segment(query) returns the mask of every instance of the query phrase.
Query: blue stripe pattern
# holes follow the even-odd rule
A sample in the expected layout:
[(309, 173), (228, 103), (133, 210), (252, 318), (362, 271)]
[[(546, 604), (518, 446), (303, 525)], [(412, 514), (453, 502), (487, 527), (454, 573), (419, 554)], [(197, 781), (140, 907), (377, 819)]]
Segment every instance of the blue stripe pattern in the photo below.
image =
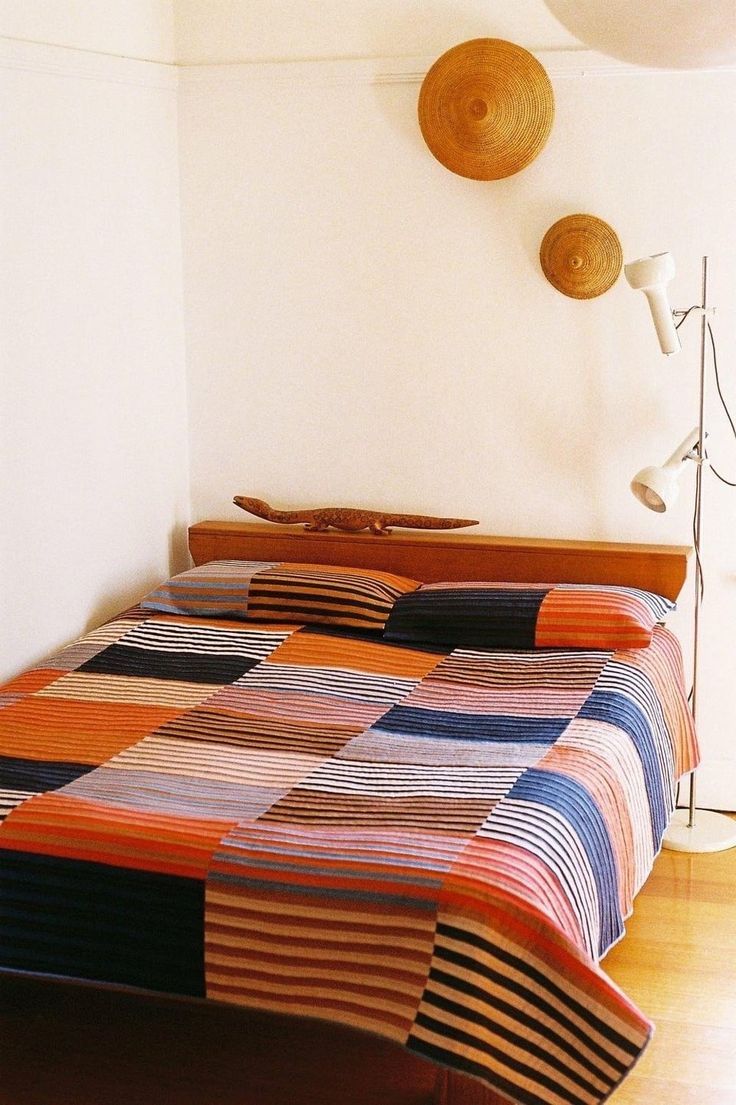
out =
[(390, 733), (417, 735), (428, 738), (541, 744), (553, 744), (569, 725), (570, 718), (510, 716), (498, 714), (489, 715), (464, 713), (444, 710), (434, 710), (405, 706), (393, 706), (373, 728)]

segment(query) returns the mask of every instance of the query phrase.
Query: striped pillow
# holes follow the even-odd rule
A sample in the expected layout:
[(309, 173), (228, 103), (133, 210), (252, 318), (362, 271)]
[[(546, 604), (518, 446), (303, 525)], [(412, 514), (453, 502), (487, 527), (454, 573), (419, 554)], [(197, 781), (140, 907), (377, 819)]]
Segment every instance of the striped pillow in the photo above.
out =
[(142, 608), (166, 613), (299, 623), (321, 623), (382, 631), (397, 597), (419, 587), (418, 581), (380, 571), (326, 565), (232, 561), (216, 561), (181, 573), (156, 588), (141, 603)]
[(248, 617), (248, 598), (251, 581), (256, 573), (274, 565), (266, 562), (230, 561), (214, 561), (181, 573), (161, 584), (140, 603), (144, 609), (174, 614), (243, 619)]
[(622, 649), (646, 647), (651, 641), (654, 626), (675, 608), (675, 604), (662, 596), (634, 588), (580, 584), (523, 584), (482, 582), (428, 584), (396, 601), (383, 635), (390, 640), (470, 648), (505, 648), (520, 649), (549, 648)]
[(307, 564), (282, 564), (266, 568), (252, 578), (247, 611), (251, 617), (271, 620), (329, 624), (368, 629), (382, 630), (394, 604), (400, 596), (419, 588), (418, 581), (384, 572), (365, 569)]

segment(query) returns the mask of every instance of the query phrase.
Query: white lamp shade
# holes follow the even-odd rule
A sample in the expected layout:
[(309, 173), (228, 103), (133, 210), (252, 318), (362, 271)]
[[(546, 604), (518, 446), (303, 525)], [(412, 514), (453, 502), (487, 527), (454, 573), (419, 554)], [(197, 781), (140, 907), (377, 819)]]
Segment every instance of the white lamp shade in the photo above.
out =
[(643, 290), (660, 285), (666, 286), (674, 277), (676, 270), (673, 255), (669, 252), (662, 252), (657, 254), (630, 262), (625, 265), (625, 275), (628, 283), (634, 290)]
[(631, 490), (638, 500), (649, 509), (662, 514), (670, 509), (676, 500), (679, 492), (679, 479), (688, 459), (694, 459), (694, 451), (699, 441), (699, 431), (696, 426), (662, 466), (649, 466), (638, 472), (631, 482)]
[(589, 48), (637, 65), (679, 69), (702, 68), (726, 65), (736, 62), (736, 17), (733, 0), (546, 0), (547, 6), (556, 18), (576, 37)]
[(624, 267), (625, 278), (633, 289), (643, 291), (647, 299), (661, 350), (665, 354), (670, 355), (681, 351), (681, 346), (667, 294), (667, 286), (675, 274), (675, 266), (673, 257), (668, 251), (627, 263)]
[(648, 508), (662, 514), (672, 507), (678, 495), (679, 487), (677, 475), (667, 469), (654, 466), (650, 466), (641, 470), (633, 479), (631, 483), (631, 490), (640, 502)]

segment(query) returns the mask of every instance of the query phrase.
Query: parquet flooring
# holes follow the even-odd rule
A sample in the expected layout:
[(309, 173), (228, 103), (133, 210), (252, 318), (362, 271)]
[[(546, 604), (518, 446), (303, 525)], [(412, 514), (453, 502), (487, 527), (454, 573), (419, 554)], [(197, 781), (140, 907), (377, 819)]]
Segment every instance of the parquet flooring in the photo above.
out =
[(634, 913), (627, 923), (627, 936), (603, 960), (603, 968), (656, 1024), (655, 1037), (632, 1074), (611, 1098), (611, 1105), (736, 1105), (736, 848), (720, 853), (693, 855), (664, 850), (657, 859), (652, 875), (637, 898)]

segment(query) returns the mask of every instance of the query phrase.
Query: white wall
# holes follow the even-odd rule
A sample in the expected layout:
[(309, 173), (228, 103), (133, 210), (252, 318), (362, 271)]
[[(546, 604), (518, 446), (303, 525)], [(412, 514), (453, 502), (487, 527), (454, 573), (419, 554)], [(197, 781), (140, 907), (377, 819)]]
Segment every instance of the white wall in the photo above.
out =
[(170, 63), (174, 62), (174, 0), (0, 0), (0, 35), (16, 40), (62, 46), (67, 48)]
[(1, 357), (0, 404), (0, 672), (7, 677), (133, 601), (172, 568), (186, 564), (184, 529), (189, 518), (176, 125), (176, 82), (167, 67), (0, 38), (0, 147), (3, 151), (0, 304)]
[[(563, 298), (543, 280), (536, 257), (542, 234), (561, 215), (585, 209), (613, 223), (629, 257), (670, 247), (680, 264), (672, 298), (685, 305), (699, 297), (699, 256), (710, 253), (725, 388), (735, 403), (730, 351), (736, 340), (734, 174), (735, 75), (631, 72), (580, 51), (539, 0), (318, 0), (132, 0), (124, 5), (100, 0), (0, 0), (0, 131), (3, 154), (0, 422), (0, 670), (10, 675), (126, 603), (185, 560), (184, 527), (190, 518), (179, 251), (176, 81), (171, 65), (175, 10), (181, 92), (178, 107), (186, 271), (193, 517), (242, 517), (229, 503), (234, 492), (258, 493), (284, 506), (337, 502), (476, 516), (486, 532), (689, 542), (689, 495), (666, 520), (646, 513), (628, 496), (628, 478), (642, 463), (663, 457), (693, 423), (697, 326), (688, 324), (682, 358), (659, 357), (643, 303), (621, 283), (601, 299), (582, 303)], [(507, 37), (539, 52), (554, 81), (558, 109), (551, 141), (536, 163), (506, 182), (470, 183), (445, 171), (424, 148), (415, 119), (419, 82), (434, 56), (477, 34)], [(703, 801), (736, 806), (734, 671), (729, 633), (736, 611), (733, 553), (734, 496), (711, 479), (707, 485), (707, 538), (701, 730), (707, 763), (700, 780)], [(736, 450), (713, 403), (711, 453), (731, 475), (736, 471)], [(688, 642), (687, 600), (678, 625)]]
[[(303, 22), (300, 3), (269, 6), (270, 22), (245, 18), (264, 5), (236, 5), (217, 0), (198, 24), (179, 22), (180, 48), (192, 60), (314, 56), (322, 61), (201, 66), (181, 72), (180, 127), (194, 517), (244, 517), (229, 502), (234, 493), (256, 494), (285, 507), (338, 503), (477, 517), (483, 532), (690, 543), (690, 486), (672, 517), (648, 515), (629, 495), (628, 480), (642, 464), (662, 459), (694, 423), (698, 327), (688, 323), (683, 356), (667, 361), (659, 355), (644, 302), (621, 282), (600, 299), (580, 303), (562, 296), (543, 279), (537, 260), (542, 235), (557, 218), (582, 209), (614, 225), (629, 259), (669, 247), (680, 265), (672, 299), (687, 306), (699, 298), (701, 253), (710, 253), (721, 358), (735, 408), (736, 388), (728, 371), (736, 321), (736, 219), (732, 199), (736, 151), (736, 76), (733, 72), (684, 74), (633, 72), (591, 55), (552, 50), (539, 54), (554, 82), (558, 112), (551, 140), (537, 162), (506, 181), (478, 183), (452, 175), (425, 148), (415, 118), (420, 80), (434, 56), (412, 58), (433, 35), (436, 54), (471, 34), (500, 34), (509, 6), (496, 3), (484, 29), (477, 5), (420, 5), (431, 26), (406, 20), (392, 50), (386, 33), (404, 7), (386, 3), (344, 5), (362, 19), (342, 19), (339, 42), (334, 20)], [(710, 480), (707, 487), (707, 600), (704, 626), (701, 728), (707, 763), (701, 775), (701, 798), (718, 805), (736, 807), (734, 667), (728, 634), (736, 613), (733, 543), (736, 497)], [(723, 419), (713, 419), (710, 451), (733, 476), (736, 453)], [(536, 46), (545, 8), (530, 1), (522, 12), (535, 17), (515, 40)], [(327, 58), (380, 50), (393, 56), (351, 61)], [(688, 599), (678, 625), (688, 640)], [(184, 0), (178, 15), (196, 17), (194, 5)]]
[(267, 60), (412, 55), (444, 51), (449, 45), (479, 36), (502, 37), (525, 44), (529, 48), (574, 48), (580, 45), (539, 0), (352, 0), (175, 0), (176, 54), (181, 64)]

